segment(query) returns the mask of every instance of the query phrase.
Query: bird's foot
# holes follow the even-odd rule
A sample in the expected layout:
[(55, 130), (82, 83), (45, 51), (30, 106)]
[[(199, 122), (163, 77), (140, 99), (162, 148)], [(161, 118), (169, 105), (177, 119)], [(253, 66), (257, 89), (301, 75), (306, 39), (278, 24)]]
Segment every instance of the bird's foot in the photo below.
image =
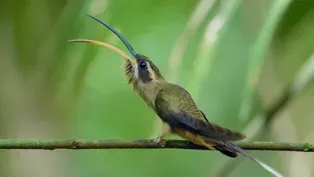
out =
[(165, 147), (167, 143), (165, 139), (161, 136), (158, 136), (155, 140), (155, 141), (159, 146), (164, 147)]

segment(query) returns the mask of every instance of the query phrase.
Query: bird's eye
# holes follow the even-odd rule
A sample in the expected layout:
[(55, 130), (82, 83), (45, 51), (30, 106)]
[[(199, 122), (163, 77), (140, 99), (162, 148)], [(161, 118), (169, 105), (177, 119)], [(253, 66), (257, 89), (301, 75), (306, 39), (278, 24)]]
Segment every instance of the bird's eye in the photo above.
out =
[(140, 68), (145, 69), (147, 67), (147, 63), (145, 61), (141, 61), (139, 64)]

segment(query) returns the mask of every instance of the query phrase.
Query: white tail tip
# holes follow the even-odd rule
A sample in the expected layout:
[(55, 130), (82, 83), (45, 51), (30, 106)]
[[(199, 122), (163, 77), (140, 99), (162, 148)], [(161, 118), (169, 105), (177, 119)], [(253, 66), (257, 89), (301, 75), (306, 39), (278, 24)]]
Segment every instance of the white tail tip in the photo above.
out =
[(254, 160), (259, 164), (265, 169), (277, 177), (284, 177), (284, 176), (271, 167), (264, 163), (256, 159)]

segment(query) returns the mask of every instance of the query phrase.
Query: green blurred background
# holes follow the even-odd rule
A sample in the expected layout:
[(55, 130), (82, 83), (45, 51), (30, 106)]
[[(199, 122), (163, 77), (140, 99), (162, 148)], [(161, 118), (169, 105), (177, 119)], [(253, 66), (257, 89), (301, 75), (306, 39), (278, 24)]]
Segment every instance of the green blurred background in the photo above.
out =
[[(156, 116), (126, 82), (121, 67), (123, 61), (119, 55), (107, 49), (87, 44), (68, 44), (67, 40), (77, 38), (86, 38), (111, 43), (128, 53), (124, 45), (107, 29), (85, 15), (87, 13), (97, 16), (118, 29), (129, 41), (137, 52), (149, 56), (156, 64), (167, 79), (187, 88), (210, 120), (223, 126), (243, 132), (250, 138), (258, 129), (268, 130), (253, 140), (297, 142), (314, 142), (313, 119), (314, 88), (312, 80), (314, 67), (314, 0), (201, 0), (197, 1), (185, 0), (135, 0), (131, 1), (123, 0), (36, 0), (1, 0), (0, 6), (0, 138), (125, 139), (156, 138), (160, 130), (160, 123)], [(257, 177), (273, 176), (249, 160), (239, 156), (239, 165), (233, 169), (223, 167), (229, 159), (217, 152), (178, 150), (140, 150), (31, 151), (25, 150), (0, 151), (0, 177), (127, 177), (193, 177), (213, 177), (220, 171), (230, 171), (229, 176), (240, 177), (247, 175)], [(251, 153), (289, 177), (314, 177), (314, 154), (309, 153), (256, 151)], [(275, 115), (266, 127), (262, 126), (260, 115), (273, 106), (284, 93), (293, 83), (301, 93), (289, 99), (289, 103)]]

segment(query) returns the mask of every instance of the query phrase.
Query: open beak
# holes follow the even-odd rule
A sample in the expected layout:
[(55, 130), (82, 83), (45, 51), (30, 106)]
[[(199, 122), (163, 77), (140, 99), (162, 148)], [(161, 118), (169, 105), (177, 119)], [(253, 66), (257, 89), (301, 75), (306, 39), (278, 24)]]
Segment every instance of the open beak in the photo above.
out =
[(131, 59), (128, 55), (121, 50), (114, 46), (110, 44), (98, 41), (86, 39), (73, 39), (75, 40), (70, 40), (67, 42), (75, 42), (88, 43), (100, 46), (107, 48), (116, 52), (124, 58), (126, 62), (131, 64), (132, 66), (136, 61), (134, 60), (133, 62)]

